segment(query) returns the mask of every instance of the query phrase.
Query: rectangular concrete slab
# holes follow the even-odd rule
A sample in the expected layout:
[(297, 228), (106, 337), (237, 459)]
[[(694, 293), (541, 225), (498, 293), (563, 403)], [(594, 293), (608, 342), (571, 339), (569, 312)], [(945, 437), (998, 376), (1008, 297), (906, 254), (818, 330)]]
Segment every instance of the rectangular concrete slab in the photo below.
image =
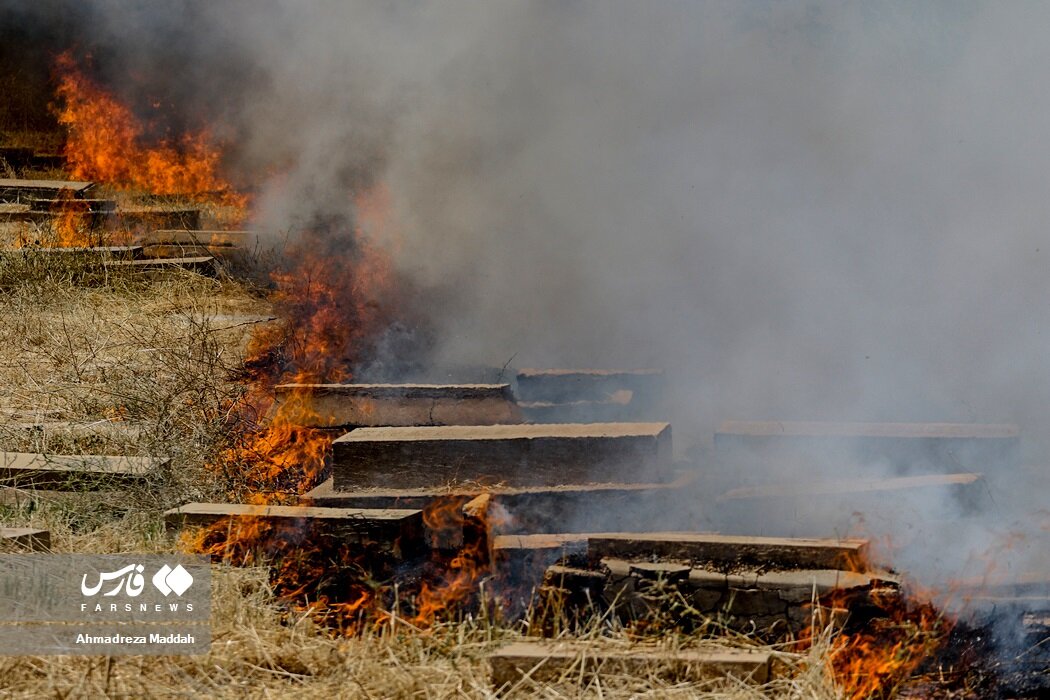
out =
[(598, 644), (538, 641), (510, 643), (489, 656), (493, 684), (497, 689), (513, 686), (527, 677), (526, 683), (552, 681), (564, 675), (623, 674), (645, 676), (654, 674), (666, 679), (689, 681), (729, 678), (752, 683), (766, 683), (770, 677), (771, 656), (768, 652), (736, 650), (713, 651), (701, 650), (668, 651), (636, 646), (621, 648), (604, 648)]
[(671, 465), (671, 429), (667, 423), (602, 423), (594, 424), (546, 424), (359, 428), (333, 441), (333, 472), (335, 489), (346, 490), (363, 487), (425, 487), (467, 482), (513, 486), (542, 486), (617, 481), (627, 476), (640, 482), (670, 481), (673, 476)]
[(183, 246), (193, 245), (215, 247), (254, 247), (258, 241), (258, 233), (244, 230), (203, 230), (181, 229), (162, 229), (143, 233), (137, 238), (138, 242), (144, 245), (160, 245)]
[(623, 422), (652, 419), (655, 415), (649, 404), (635, 400), (631, 391), (620, 391), (608, 399), (599, 401), (575, 401), (563, 403), (518, 401), (519, 406), (525, 419), (530, 422), (545, 423)]
[(13, 550), (48, 551), (51, 547), (50, 533), (48, 530), (24, 527), (0, 527), (0, 551)]
[(197, 208), (158, 204), (154, 205), (126, 206), (119, 209), (116, 213), (118, 225), (126, 228), (145, 227), (156, 229), (163, 229), (180, 228), (190, 230), (200, 229), (201, 210)]
[(67, 181), (0, 178), (0, 199), (9, 200), (16, 198), (43, 196), (54, 196), (62, 190), (67, 190), (80, 197), (92, 187), (95, 183), (83, 181)]
[(168, 459), (141, 457), (86, 455), (60, 455), (6, 452), (0, 452), (0, 484), (22, 488), (87, 490), (104, 489), (141, 483), (152, 473), (167, 464)]
[(856, 539), (821, 539), (753, 537), (674, 532), (660, 533), (620, 533), (590, 537), (588, 541), (588, 557), (592, 562), (608, 558), (639, 559), (663, 559), (713, 565), (715, 569), (732, 566), (756, 566), (772, 568), (838, 569), (850, 571), (864, 571), (867, 567), (868, 541)]
[(118, 269), (124, 269), (143, 272), (180, 269), (184, 269), (204, 274), (214, 274), (217, 270), (217, 262), (213, 257), (201, 256), (202, 257), (179, 258), (169, 258), (118, 260), (106, 261), (106, 266)]
[(368, 540), (392, 546), (396, 544), (404, 554), (415, 554), (425, 549), (425, 544), (422, 511), (414, 509), (365, 509), (214, 503), (190, 503), (164, 512), (164, 522), (169, 530), (206, 526), (222, 521), (248, 523), (259, 520), (299, 528), (316, 527), (348, 539)]
[(34, 210), (56, 212), (96, 212), (101, 213), (112, 212), (116, 211), (116, 200), (102, 199), (35, 197), (31, 203)]
[(243, 249), (230, 246), (213, 246), (185, 244), (174, 245), (169, 244), (144, 245), (143, 257), (153, 259), (185, 258), (198, 257), (210, 257), (226, 260), (243, 259), (246, 253)]
[(522, 423), (522, 417), (508, 384), (283, 384), (276, 387), (275, 411), (294, 407), (297, 424), (312, 427), (466, 425), (489, 425)]
[(406, 489), (372, 488), (336, 490), (331, 478), (303, 496), (303, 501), (315, 506), (366, 508), (424, 508), (449, 498), (461, 498), (465, 501), (486, 493), (508, 515), (491, 522), (493, 532), (504, 534), (555, 533), (595, 530), (612, 531), (658, 529), (687, 526), (678, 523), (677, 518), (688, 511), (689, 493), (684, 489), (695, 480), (695, 472), (685, 472), (670, 482), (654, 483), (607, 483), (526, 487), (465, 485), (448, 487), (426, 487)]
[(560, 404), (581, 401), (607, 401), (616, 396), (626, 396), (640, 403), (657, 399), (662, 391), (664, 378), (662, 369), (540, 369), (524, 368), (517, 373), (517, 395), (523, 402), (545, 402)]
[(964, 515), (978, 513), (990, 504), (989, 489), (982, 474), (974, 473), (956, 473), (952, 474), (930, 474), (879, 479), (846, 479), (819, 481), (799, 481), (763, 484), (734, 488), (722, 494), (717, 500), (724, 508), (734, 506), (745, 510), (756, 506), (762, 508), (764, 521), (771, 522), (775, 514), (786, 518), (812, 507), (814, 499), (818, 499), (824, 508), (833, 503), (853, 511), (865, 512), (883, 507), (887, 498), (916, 499), (920, 506), (923, 498), (951, 499)]
[(89, 247), (66, 247), (44, 248), (31, 248), (31, 254), (48, 255), (79, 258), (95, 260), (132, 260), (141, 256), (143, 252), (142, 246), (93, 246)]
[(830, 467), (862, 473), (866, 467), (889, 468), (900, 474), (931, 472), (955, 472), (968, 471), (986, 473), (1018, 466), (1020, 457), (1019, 429), (1013, 425), (931, 423), (833, 423), (811, 422), (751, 422), (730, 421), (722, 423), (714, 436), (718, 459), (740, 468), (757, 468), (769, 464)]

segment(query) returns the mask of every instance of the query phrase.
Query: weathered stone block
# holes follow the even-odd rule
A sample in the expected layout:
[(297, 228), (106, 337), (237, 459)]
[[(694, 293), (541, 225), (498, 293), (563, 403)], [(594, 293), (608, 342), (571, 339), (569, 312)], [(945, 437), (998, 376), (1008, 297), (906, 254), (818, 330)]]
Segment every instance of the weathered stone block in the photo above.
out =
[(344, 490), (361, 487), (407, 487), (436, 486), (457, 482), (532, 486), (613, 481), (626, 474), (639, 481), (670, 481), (671, 426), (661, 423), (617, 423), (611, 424), (572, 424), (359, 428), (333, 441), (334, 488)]
[(121, 268), (141, 272), (172, 270), (181, 268), (202, 274), (212, 275), (218, 271), (218, 264), (214, 258), (206, 256), (201, 257), (179, 258), (164, 258), (121, 260), (106, 261), (106, 266), (119, 269)]
[(439, 385), (431, 384), (285, 384), (277, 386), (275, 410), (284, 410), (286, 415), (293, 415), (296, 423), (309, 427), (476, 425), (515, 424), (523, 421), (508, 384)]
[(142, 457), (86, 455), (59, 455), (7, 452), (0, 452), (0, 483), (21, 488), (37, 488), (86, 490), (111, 488), (140, 483), (152, 473), (166, 464), (168, 460)]
[(215, 503), (190, 503), (164, 512), (164, 522), (169, 530), (212, 525), (220, 521), (228, 522), (230, 527), (243, 527), (261, 521), (293, 528), (318, 528), (347, 540), (372, 541), (391, 546), (396, 545), (405, 556), (426, 550), (422, 511), (409, 509), (386, 509), (380, 510)]
[(600, 369), (521, 369), (517, 375), (517, 394), (522, 401), (562, 404), (580, 401), (604, 402), (619, 397), (640, 403), (656, 401), (663, 389), (663, 370), (657, 369), (604, 370)]
[(0, 178), (0, 201), (17, 201), (33, 199), (40, 197), (55, 197), (63, 190), (68, 191), (76, 197), (81, 197), (95, 185), (91, 182), (76, 181), (34, 180)]
[(844, 471), (852, 469), (862, 473), (865, 467), (891, 468), (902, 474), (928, 472), (958, 472), (962, 470), (985, 472), (1018, 466), (1020, 455), (1019, 429), (1012, 425), (913, 423), (886, 423), (750, 422), (729, 421), (722, 424), (715, 435), (715, 445), (719, 459), (731, 464), (752, 467), (768, 464), (837, 467)]
[(593, 561), (616, 557), (635, 559), (655, 558), (703, 564), (713, 564), (714, 568), (752, 565), (770, 567), (797, 568), (834, 568), (848, 570), (860, 570), (865, 566), (867, 554), (867, 540), (843, 539), (844, 540), (729, 536), (724, 535), (670, 532), (666, 533), (618, 533), (591, 537), (588, 541), (588, 557)]
[(32, 528), (0, 527), (0, 551), (15, 550), (47, 551), (51, 548), (50, 534), (48, 530)]
[(488, 493), (494, 503), (507, 514), (491, 523), (494, 532), (499, 534), (566, 533), (570, 532), (639, 530), (680, 525), (678, 520), (688, 509), (690, 494), (684, 489), (695, 478), (695, 473), (689, 473), (665, 483), (606, 483), (546, 486), (488, 486), (465, 484), (451, 487), (437, 486), (398, 489), (366, 487), (336, 491), (331, 478), (303, 496), (306, 503), (319, 506), (366, 508), (424, 508), (437, 500), (457, 496), (471, 498)]

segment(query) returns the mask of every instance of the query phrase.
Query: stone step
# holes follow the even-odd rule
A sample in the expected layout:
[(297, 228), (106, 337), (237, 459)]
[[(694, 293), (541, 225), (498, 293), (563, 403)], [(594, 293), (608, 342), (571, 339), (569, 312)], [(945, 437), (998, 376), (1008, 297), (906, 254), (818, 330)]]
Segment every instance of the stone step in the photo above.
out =
[(638, 402), (657, 400), (662, 392), (664, 379), (662, 369), (637, 369), (615, 370), (591, 369), (537, 369), (525, 368), (517, 372), (517, 394), (523, 402), (545, 402), (559, 404), (580, 401), (606, 401), (627, 391)]
[(561, 403), (518, 401), (524, 419), (530, 422), (548, 423), (623, 422), (650, 419), (656, 414), (651, 406), (633, 399), (633, 391), (621, 390), (606, 400), (586, 400)]
[[(24, 204), (0, 204), (0, 222), (11, 223), (31, 223), (54, 228), (61, 222), (65, 225), (70, 225), (79, 230), (101, 228), (114, 220), (115, 213), (104, 211), (61, 211), (34, 209)], [(82, 200), (70, 200), (77, 203)]]
[(426, 487), (468, 482), (514, 486), (541, 486), (621, 480), (626, 475), (640, 482), (670, 481), (673, 477), (671, 466), (671, 428), (666, 423), (602, 423), (594, 424), (541, 424), (474, 426), (379, 427), (356, 429), (332, 442), (334, 487), (340, 491), (366, 487)]
[(74, 258), (90, 262), (133, 261), (141, 256), (143, 250), (142, 246), (95, 246), (81, 247), (29, 247), (11, 251), (28, 255), (51, 256), (60, 256), (64, 258)]
[(522, 423), (522, 417), (515, 403), (509, 384), (284, 384), (277, 386), (274, 410), (293, 410), (296, 424), (312, 427), (466, 425), (487, 425)]
[(695, 473), (687, 471), (668, 483), (614, 483), (523, 487), (466, 485), (447, 487), (422, 487), (409, 489), (363, 488), (344, 491), (335, 489), (331, 478), (303, 496), (312, 505), (328, 507), (383, 508), (426, 508), (452, 498), (466, 502), (485, 493), (506, 515), (490, 524), (495, 533), (522, 534), (548, 532), (563, 533), (575, 530), (636, 530), (648, 528), (665, 529), (676, 522), (681, 513), (687, 512), (688, 494), (681, 491), (695, 479)]
[(155, 204), (153, 205), (133, 205), (121, 207), (116, 213), (117, 225), (124, 228), (133, 228), (144, 227), (152, 229), (166, 229), (179, 228), (191, 230), (200, 229), (201, 212), (199, 208), (173, 205)]
[(762, 521), (768, 523), (798, 520), (798, 513), (813, 509), (815, 499), (819, 500), (821, 512), (825, 512), (838, 505), (840, 511), (857, 512), (878, 512), (886, 507), (886, 498), (893, 498), (897, 504), (915, 499), (915, 510), (920, 513), (928, 502), (922, 499), (936, 498), (936, 503), (954, 503), (960, 515), (973, 515), (983, 511), (992, 504), (988, 485), (981, 473), (953, 473), (949, 474), (930, 474), (879, 479), (867, 479), (861, 478), (818, 481), (801, 481), (762, 484), (738, 487), (725, 492), (716, 499), (723, 509), (741, 509), (745, 518), (755, 508), (761, 508)]
[(0, 452), (0, 484), (22, 488), (66, 490), (93, 490), (140, 484), (168, 463), (168, 459), (143, 457), (87, 455), (61, 455), (8, 452)]
[(144, 232), (137, 237), (137, 242), (147, 246), (158, 245), (181, 246), (207, 246), (216, 248), (225, 247), (236, 247), (247, 248), (254, 247), (258, 242), (258, 233), (244, 230), (203, 230), (181, 229), (161, 229)]
[(114, 213), (117, 209), (117, 204), (115, 200), (107, 199), (67, 198), (46, 197), (42, 196), (33, 198), (30, 204), (34, 211), (46, 212), (55, 214), (68, 212), (81, 213)]
[(559, 679), (570, 673), (573, 678), (600, 674), (633, 675), (641, 677), (655, 676), (678, 681), (701, 681), (732, 677), (735, 681), (760, 684), (769, 681), (771, 670), (771, 654), (763, 651), (731, 650), (665, 650), (637, 645), (619, 648), (584, 642), (525, 641), (508, 644), (489, 656), (493, 686), (504, 691), (517, 684), (541, 684)]
[(189, 244), (152, 244), (144, 246), (143, 256), (152, 259), (160, 259), (210, 256), (219, 259), (231, 259), (242, 257), (244, 253), (243, 249), (230, 246), (212, 246)]
[(319, 532), (331, 533), (350, 541), (373, 542), (390, 547), (396, 547), (406, 556), (418, 554), (426, 548), (422, 511), (415, 509), (366, 509), (214, 503), (190, 503), (165, 511), (164, 518), (167, 529), (172, 530), (213, 525), (221, 521), (227, 521), (230, 527), (253, 527), (260, 521), (301, 530), (307, 528), (303, 535)]
[(491, 558), (493, 571), (497, 578), (521, 590), (529, 591), (541, 582), (545, 571), (557, 562), (568, 557), (580, 557), (586, 554), (587, 538), (598, 533), (556, 533), (552, 534), (498, 535), (491, 538)]
[[(993, 569), (987, 576), (969, 578), (954, 582), (948, 586), (945, 595), (951, 599), (964, 602), (975, 600), (1011, 599), (1029, 597), (1046, 598), (1050, 597), (1050, 572), (1041, 570), (1017, 572), (1009, 571), (998, 571)], [(1041, 555), (1045, 557), (1046, 548), (1039, 548)]]
[(1019, 466), (1020, 454), (1019, 429), (1011, 425), (925, 423), (832, 423), (810, 422), (751, 422), (729, 421), (721, 424), (714, 437), (718, 460), (735, 467), (752, 468), (773, 464), (783, 467), (796, 466), (842, 470), (852, 467), (859, 475), (871, 468), (903, 474), (968, 471), (986, 473)]
[(617, 533), (589, 537), (587, 550), (589, 560), (594, 562), (609, 558), (661, 560), (688, 562), (694, 565), (710, 565), (717, 570), (732, 566), (760, 566), (793, 569), (834, 569), (848, 571), (864, 571), (868, 563), (868, 541), (859, 539), (823, 539), (756, 537), (683, 532), (663, 532), (659, 533)]
[(16, 550), (49, 551), (51, 547), (50, 532), (42, 529), (23, 527), (0, 527), (0, 551)]
[(94, 186), (93, 182), (20, 179), (0, 178), (0, 201), (19, 201), (39, 197), (55, 197), (63, 190), (70, 192), (75, 197), (82, 197)]
[(845, 610), (883, 606), (899, 596), (900, 579), (887, 572), (858, 573), (833, 569), (769, 570), (765, 564), (752, 569), (736, 567), (728, 571), (669, 561), (635, 560), (604, 558), (597, 565), (557, 564), (547, 569), (541, 589), (545, 595), (562, 590), (564, 601), (613, 609), (624, 619), (642, 619), (663, 613), (683, 599), (696, 613), (709, 618), (718, 618), (734, 627), (754, 626), (763, 632), (772, 632), (774, 636), (787, 630), (797, 633), (807, 628), (817, 607), (839, 607)]
[(119, 260), (107, 261), (106, 266), (114, 268), (123, 268), (132, 271), (146, 272), (179, 269), (179, 268), (203, 274), (210, 275), (217, 274), (218, 264), (214, 257), (202, 256), (201, 257), (181, 258)]
[(52, 421), (30, 422), (0, 422), (0, 432), (5, 430), (38, 434), (51, 437), (98, 438), (125, 438), (134, 441), (142, 436), (142, 427), (121, 421), (99, 420), (96, 421)]

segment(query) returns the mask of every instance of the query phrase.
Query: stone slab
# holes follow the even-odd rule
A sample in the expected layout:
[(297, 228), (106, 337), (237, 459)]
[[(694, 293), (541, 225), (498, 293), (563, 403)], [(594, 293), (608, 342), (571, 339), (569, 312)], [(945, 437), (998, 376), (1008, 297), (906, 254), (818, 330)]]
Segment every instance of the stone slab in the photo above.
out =
[(142, 246), (92, 246), (90, 247), (75, 247), (31, 248), (21, 249), (29, 251), (33, 254), (83, 258), (87, 259), (120, 260), (133, 260), (141, 256), (143, 250)]
[(517, 394), (522, 401), (529, 402), (569, 403), (576, 401), (606, 401), (620, 392), (628, 392), (639, 400), (655, 400), (662, 391), (664, 378), (662, 369), (542, 369), (523, 368), (517, 372)]
[(514, 642), (501, 648), (489, 657), (493, 685), (498, 688), (513, 686), (527, 677), (530, 681), (540, 683), (552, 681), (567, 674), (574, 676), (602, 673), (640, 675), (656, 674), (661, 677), (689, 681), (698, 681), (729, 677), (751, 683), (764, 683), (769, 680), (771, 671), (771, 656), (768, 652), (736, 650), (715, 651), (699, 650), (668, 651), (638, 646), (616, 649), (586, 643), (538, 642)]
[(89, 490), (111, 488), (115, 486), (138, 484), (149, 478), (150, 474), (167, 464), (167, 459), (140, 457), (90, 455), (60, 455), (8, 452), (0, 452), (0, 484), (24, 488)]
[(753, 506), (762, 508), (762, 522), (797, 520), (797, 514), (813, 508), (814, 499), (819, 499), (822, 509), (833, 504), (850, 512), (876, 512), (885, 507), (886, 498), (905, 500), (910, 498), (921, 499), (937, 496), (949, 499), (959, 506), (961, 514), (968, 515), (980, 512), (990, 505), (989, 487), (981, 473), (953, 473), (949, 474), (929, 474), (878, 479), (857, 478), (816, 481), (801, 481), (761, 484), (738, 487), (721, 494), (716, 500), (724, 508), (735, 507), (743, 509), (745, 516)]
[(50, 532), (42, 529), (23, 527), (0, 527), (0, 551), (10, 549), (21, 549), (33, 551), (49, 551), (51, 547)]
[(121, 207), (116, 213), (118, 225), (128, 228), (140, 227), (147, 227), (157, 229), (168, 229), (180, 227), (189, 230), (195, 230), (200, 228), (201, 212), (199, 208), (174, 206), (170, 205), (141, 205)]
[(31, 203), (33, 210), (54, 213), (71, 212), (86, 213), (90, 212), (97, 213), (112, 213), (116, 211), (117, 205), (116, 201), (109, 199), (65, 198), (43, 197), (35, 197)]
[(245, 253), (243, 249), (230, 246), (209, 246), (188, 244), (184, 245), (162, 244), (144, 245), (143, 257), (154, 259), (197, 257), (210, 257), (227, 260), (243, 258)]
[(658, 559), (709, 564), (718, 569), (746, 566), (755, 566), (772, 569), (787, 568), (807, 568), (863, 571), (867, 563), (868, 541), (856, 539), (822, 539), (751, 537), (676, 532), (659, 533), (617, 533), (588, 538), (588, 558), (594, 562), (609, 558), (636, 559)]
[(229, 247), (252, 247), (257, 244), (259, 236), (257, 232), (242, 230), (203, 230), (181, 229), (161, 229), (142, 233), (137, 239), (140, 244), (147, 245), (190, 246)]
[(331, 478), (303, 496), (303, 501), (317, 506), (371, 508), (405, 507), (424, 508), (449, 497), (467, 500), (486, 494), (503, 515), (491, 522), (492, 531), (501, 534), (559, 533), (596, 530), (611, 531), (657, 529), (688, 526), (679, 524), (691, 501), (688, 492), (683, 490), (695, 477), (695, 473), (685, 473), (671, 482), (634, 484), (624, 483), (561, 485), (546, 487), (459, 486), (404, 489), (367, 488), (344, 491), (335, 490)]
[(548, 423), (616, 422), (651, 419), (655, 415), (646, 404), (633, 400), (633, 392), (626, 390), (619, 390), (609, 400), (593, 401), (575, 401), (563, 403), (518, 401), (523, 417), (529, 422)]
[(715, 445), (718, 458), (739, 468), (757, 468), (764, 464), (824, 466), (863, 474), (868, 467), (890, 468), (901, 474), (932, 472), (984, 472), (1019, 467), (1020, 457), (1019, 429), (1012, 425), (929, 423), (833, 423), (811, 422), (751, 422), (729, 421), (722, 423), (715, 435)]
[(210, 525), (223, 521), (248, 523), (262, 521), (299, 528), (316, 527), (344, 538), (366, 540), (399, 547), (404, 555), (419, 553), (426, 548), (422, 511), (413, 509), (364, 509), (213, 503), (190, 503), (165, 511), (164, 519), (167, 529), (172, 530)]
[(522, 417), (508, 384), (282, 384), (275, 388), (275, 411), (290, 404), (299, 407), (295, 423), (310, 427), (405, 426), (452, 425), (489, 425), (522, 423)]
[(35, 433), (52, 436), (65, 436), (81, 438), (86, 437), (119, 438), (136, 439), (142, 436), (142, 427), (120, 421), (100, 420), (88, 422), (68, 421), (52, 421), (8, 423), (0, 422), (0, 431), (5, 429)]
[(358, 428), (333, 441), (334, 487), (341, 491), (364, 487), (426, 487), (468, 482), (514, 486), (538, 486), (620, 480), (624, 475), (645, 483), (671, 481), (671, 429), (667, 423), (602, 423), (594, 424), (547, 424)]
[(946, 596), (951, 599), (965, 601), (981, 599), (1028, 597), (1033, 596), (1050, 597), (1050, 571), (1003, 572), (992, 571), (988, 576), (957, 581), (947, 586)]
[(0, 178), (0, 200), (9, 200), (13, 198), (24, 198), (39, 196), (46, 194), (54, 195), (63, 190), (69, 190), (76, 196), (81, 196), (94, 186), (93, 182), (48, 180), (18, 179)]
[(117, 260), (105, 262), (108, 267), (121, 268), (141, 272), (171, 270), (180, 268), (204, 274), (215, 274), (217, 270), (217, 262), (213, 257), (203, 256), (199, 257), (182, 258)]

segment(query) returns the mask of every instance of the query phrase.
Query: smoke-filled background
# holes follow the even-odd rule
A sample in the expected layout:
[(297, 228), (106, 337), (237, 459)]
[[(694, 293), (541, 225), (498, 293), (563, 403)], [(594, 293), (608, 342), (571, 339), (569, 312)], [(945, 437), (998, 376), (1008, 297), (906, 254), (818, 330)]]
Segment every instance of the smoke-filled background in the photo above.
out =
[[(229, 165), (260, 190), (257, 227), (282, 232), (318, 214), (353, 212), (350, 193), (381, 182), (393, 204), (392, 223), (383, 230), (396, 265), (415, 285), (432, 365), (665, 367), (679, 452), (704, 443), (723, 419), (981, 422), (1020, 424), (1029, 464), (1045, 459), (1050, 393), (1050, 176), (1049, 7), (1043, 3), (563, 2), (303, 2), (297, 1), (1, 2), (6, 72), (46, 71), (48, 52), (75, 46), (99, 80), (140, 109), (158, 133), (206, 125), (230, 143)], [(949, 531), (978, 550), (1046, 499), (1040, 468), (996, 476), (995, 502), (988, 517)], [(49, 97), (19, 92), (8, 97), (8, 112), (29, 114)], [(814, 474), (772, 474), (778, 481), (835, 472), (836, 465), (813, 465)], [(956, 517), (949, 504), (920, 503), (948, 522)], [(900, 520), (889, 511), (867, 521), (891, 528)]]

